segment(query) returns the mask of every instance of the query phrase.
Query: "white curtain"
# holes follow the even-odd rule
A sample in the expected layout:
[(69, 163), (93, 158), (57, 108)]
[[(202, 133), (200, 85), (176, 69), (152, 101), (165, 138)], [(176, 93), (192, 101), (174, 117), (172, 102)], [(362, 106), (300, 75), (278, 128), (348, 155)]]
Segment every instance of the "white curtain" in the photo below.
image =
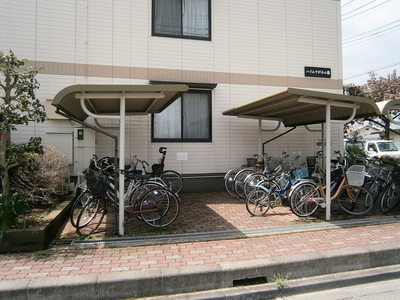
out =
[(209, 21), (209, 15), (208, 0), (182, 0), (183, 3), (182, 8), (183, 19), (182, 22), (182, 27), (183, 35), (191, 36), (206, 37), (208, 36), (209, 27), (208, 19)]
[(181, 29), (182, 25), (181, 20), (181, 15), (182, 9), (181, 4), (181, 0), (160, 0), (155, 2), (154, 14), (155, 22), (155, 32), (161, 34), (181, 35)]
[(158, 114), (154, 114), (154, 138), (174, 138), (181, 139), (181, 98), (179, 98), (175, 101), (163, 111)]
[(209, 138), (209, 106), (208, 95), (204, 94), (197, 94), (191, 93), (185, 95), (185, 99), (183, 103), (183, 138), (188, 139), (192, 138), (194, 139)]

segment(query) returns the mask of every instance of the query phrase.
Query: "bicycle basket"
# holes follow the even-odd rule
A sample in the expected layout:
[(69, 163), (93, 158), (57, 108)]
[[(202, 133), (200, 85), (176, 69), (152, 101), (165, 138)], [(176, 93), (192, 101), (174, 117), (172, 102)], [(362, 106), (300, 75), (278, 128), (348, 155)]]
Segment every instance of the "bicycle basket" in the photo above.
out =
[(267, 169), (271, 171), (273, 171), (279, 167), (280, 165), (279, 160), (276, 158), (272, 158), (274, 159), (269, 160), (266, 162), (267, 166)]
[(316, 158), (313, 156), (308, 156), (310, 157), (306, 157), (307, 165), (309, 168), (313, 168), (315, 166), (316, 162)]
[(347, 169), (346, 174), (349, 185), (356, 186), (361, 186), (364, 184), (364, 180), (365, 174), (364, 175), (365, 170), (365, 166), (359, 165), (354, 165), (350, 167)]
[(309, 175), (308, 168), (300, 168), (302, 169), (297, 169), (293, 171), (293, 174), (296, 179), (309, 178)]
[(102, 196), (106, 193), (108, 186), (107, 182), (107, 178), (104, 174), (96, 172), (90, 172), (86, 174), (87, 186), (90, 192), (95, 196)]
[(154, 174), (161, 174), (163, 171), (163, 165), (159, 164), (153, 164), (152, 167), (151, 167)]
[(87, 168), (83, 169), (81, 169), (77, 171), (77, 181), (76, 185), (80, 188), (86, 189), (87, 185), (86, 184), (86, 180)]

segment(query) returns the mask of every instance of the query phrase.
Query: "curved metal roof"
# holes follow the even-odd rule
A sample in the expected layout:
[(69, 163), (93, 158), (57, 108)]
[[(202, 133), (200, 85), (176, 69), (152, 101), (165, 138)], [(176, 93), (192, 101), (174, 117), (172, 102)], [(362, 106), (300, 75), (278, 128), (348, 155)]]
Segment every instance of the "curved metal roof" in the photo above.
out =
[(282, 122), (287, 127), (324, 123), (326, 122), (326, 106), (329, 102), (331, 106), (331, 120), (346, 120), (353, 114), (353, 107), (356, 107), (356, 113), (354, 118), (375, 116), (381, 114), (380, 110), (375, 102), (368, 98), (352, 96), (309, 90), (293, 88), (288, 88), (282, 91), (256, 100), (234, 108), (224, 111), (222, 115), (262, 119), (277, 120)]
[[(87, 85), (73, 85), (65, 88), (58, 92), (51, 103), (58, 110), (83, 122), (90, 114), (116, 116), (120, 115), (120, 100), (122, 96), (126, 99), (125, 111), (126, 115), (156, 113), (160, 112), (163, 110), (188, 89), (187, 85), (110, 85), (91, 84)], [(81, 104), (81, 98), (85, 98), (84, 99), (84, 108)], [(85, 111), (85, 106), (89, 111)]]

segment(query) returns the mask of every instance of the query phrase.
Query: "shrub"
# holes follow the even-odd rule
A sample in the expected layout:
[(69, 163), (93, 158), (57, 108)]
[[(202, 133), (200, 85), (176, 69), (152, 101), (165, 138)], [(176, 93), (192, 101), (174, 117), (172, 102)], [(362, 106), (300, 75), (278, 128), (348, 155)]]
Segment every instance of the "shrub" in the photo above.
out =
[(54, 146), (44, 145), (43, 148), (43, 154), (36, 155), (33, 159), (29, 160), (25, 165), (15, 168), (12, 173), (10, 182), (13, 190), (25, 194), (27, 199), (28, 204), (35, 206), (52, 206), (59, 201), (61, 195), (65, 194), (67, 190), (67, 185), (69, 173), (69, 160), (61, 150)]
[(11, 227), (16, 223), (17, 217), (23, 213), (26, 207), (26, 201), (24, 195), (20, 194), (15, 194), (11, 196), (8, 194), (0, 194), (0, 241), (3, 235), (3, 231)]

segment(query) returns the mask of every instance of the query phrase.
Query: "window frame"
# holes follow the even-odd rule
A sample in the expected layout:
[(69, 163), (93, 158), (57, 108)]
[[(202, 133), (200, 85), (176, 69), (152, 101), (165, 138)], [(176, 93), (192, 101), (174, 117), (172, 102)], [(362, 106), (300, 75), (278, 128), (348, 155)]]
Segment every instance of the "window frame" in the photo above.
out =
[[(189, 86), (189, 90), (182, 95), (181, 97), (188, 93), (207, 94), (208, 96), (208, 100), (209, 130), (209, 134), (208, 138), (201, 138), (203, 139), (195, 138), (184, 138), (183, 135), (184, 130), (181, 130), (181, 138), (154, 138), (154, 117), (155, 113), (151, 114), (151, 142), (163, 142), (184, 143), (188, 143), (192, 142), (197, 143), (208, 143), (212, 142), (212, 91), (218, 84), (200, 83), (171, 82), (155, 81), (151, 81), (150, 84), (185, 84)], [(180, 122), (181, 120), (181, 129), (183, 129), (183, 110), (182, 108)], [(181, 102), (181, 106), (183, 109), (183, 100)]]
[[(180, 35), (170, 34), (157, 33), (155, 30), (155, 1), (158, 1), (156, 0), (152, 0), (152, 36), (165, 37), (173, 38), (188, 39), (200, 40), (211, 41), (211, 31), (212, 33), (211, 27), (212, 23), (211, 10), (211, 0), (208, 0), (208, 37), (204, 37), (185, 35), (183, 33), (183, 26), (181, 25), (181, 33)], [(181, 21), (184, 21), (183, 20), (182, 13), (181, 15)], [(183, 0), (181, 0), (182, 3)], [(180, 23), (182, 24), (183, 22)]]

